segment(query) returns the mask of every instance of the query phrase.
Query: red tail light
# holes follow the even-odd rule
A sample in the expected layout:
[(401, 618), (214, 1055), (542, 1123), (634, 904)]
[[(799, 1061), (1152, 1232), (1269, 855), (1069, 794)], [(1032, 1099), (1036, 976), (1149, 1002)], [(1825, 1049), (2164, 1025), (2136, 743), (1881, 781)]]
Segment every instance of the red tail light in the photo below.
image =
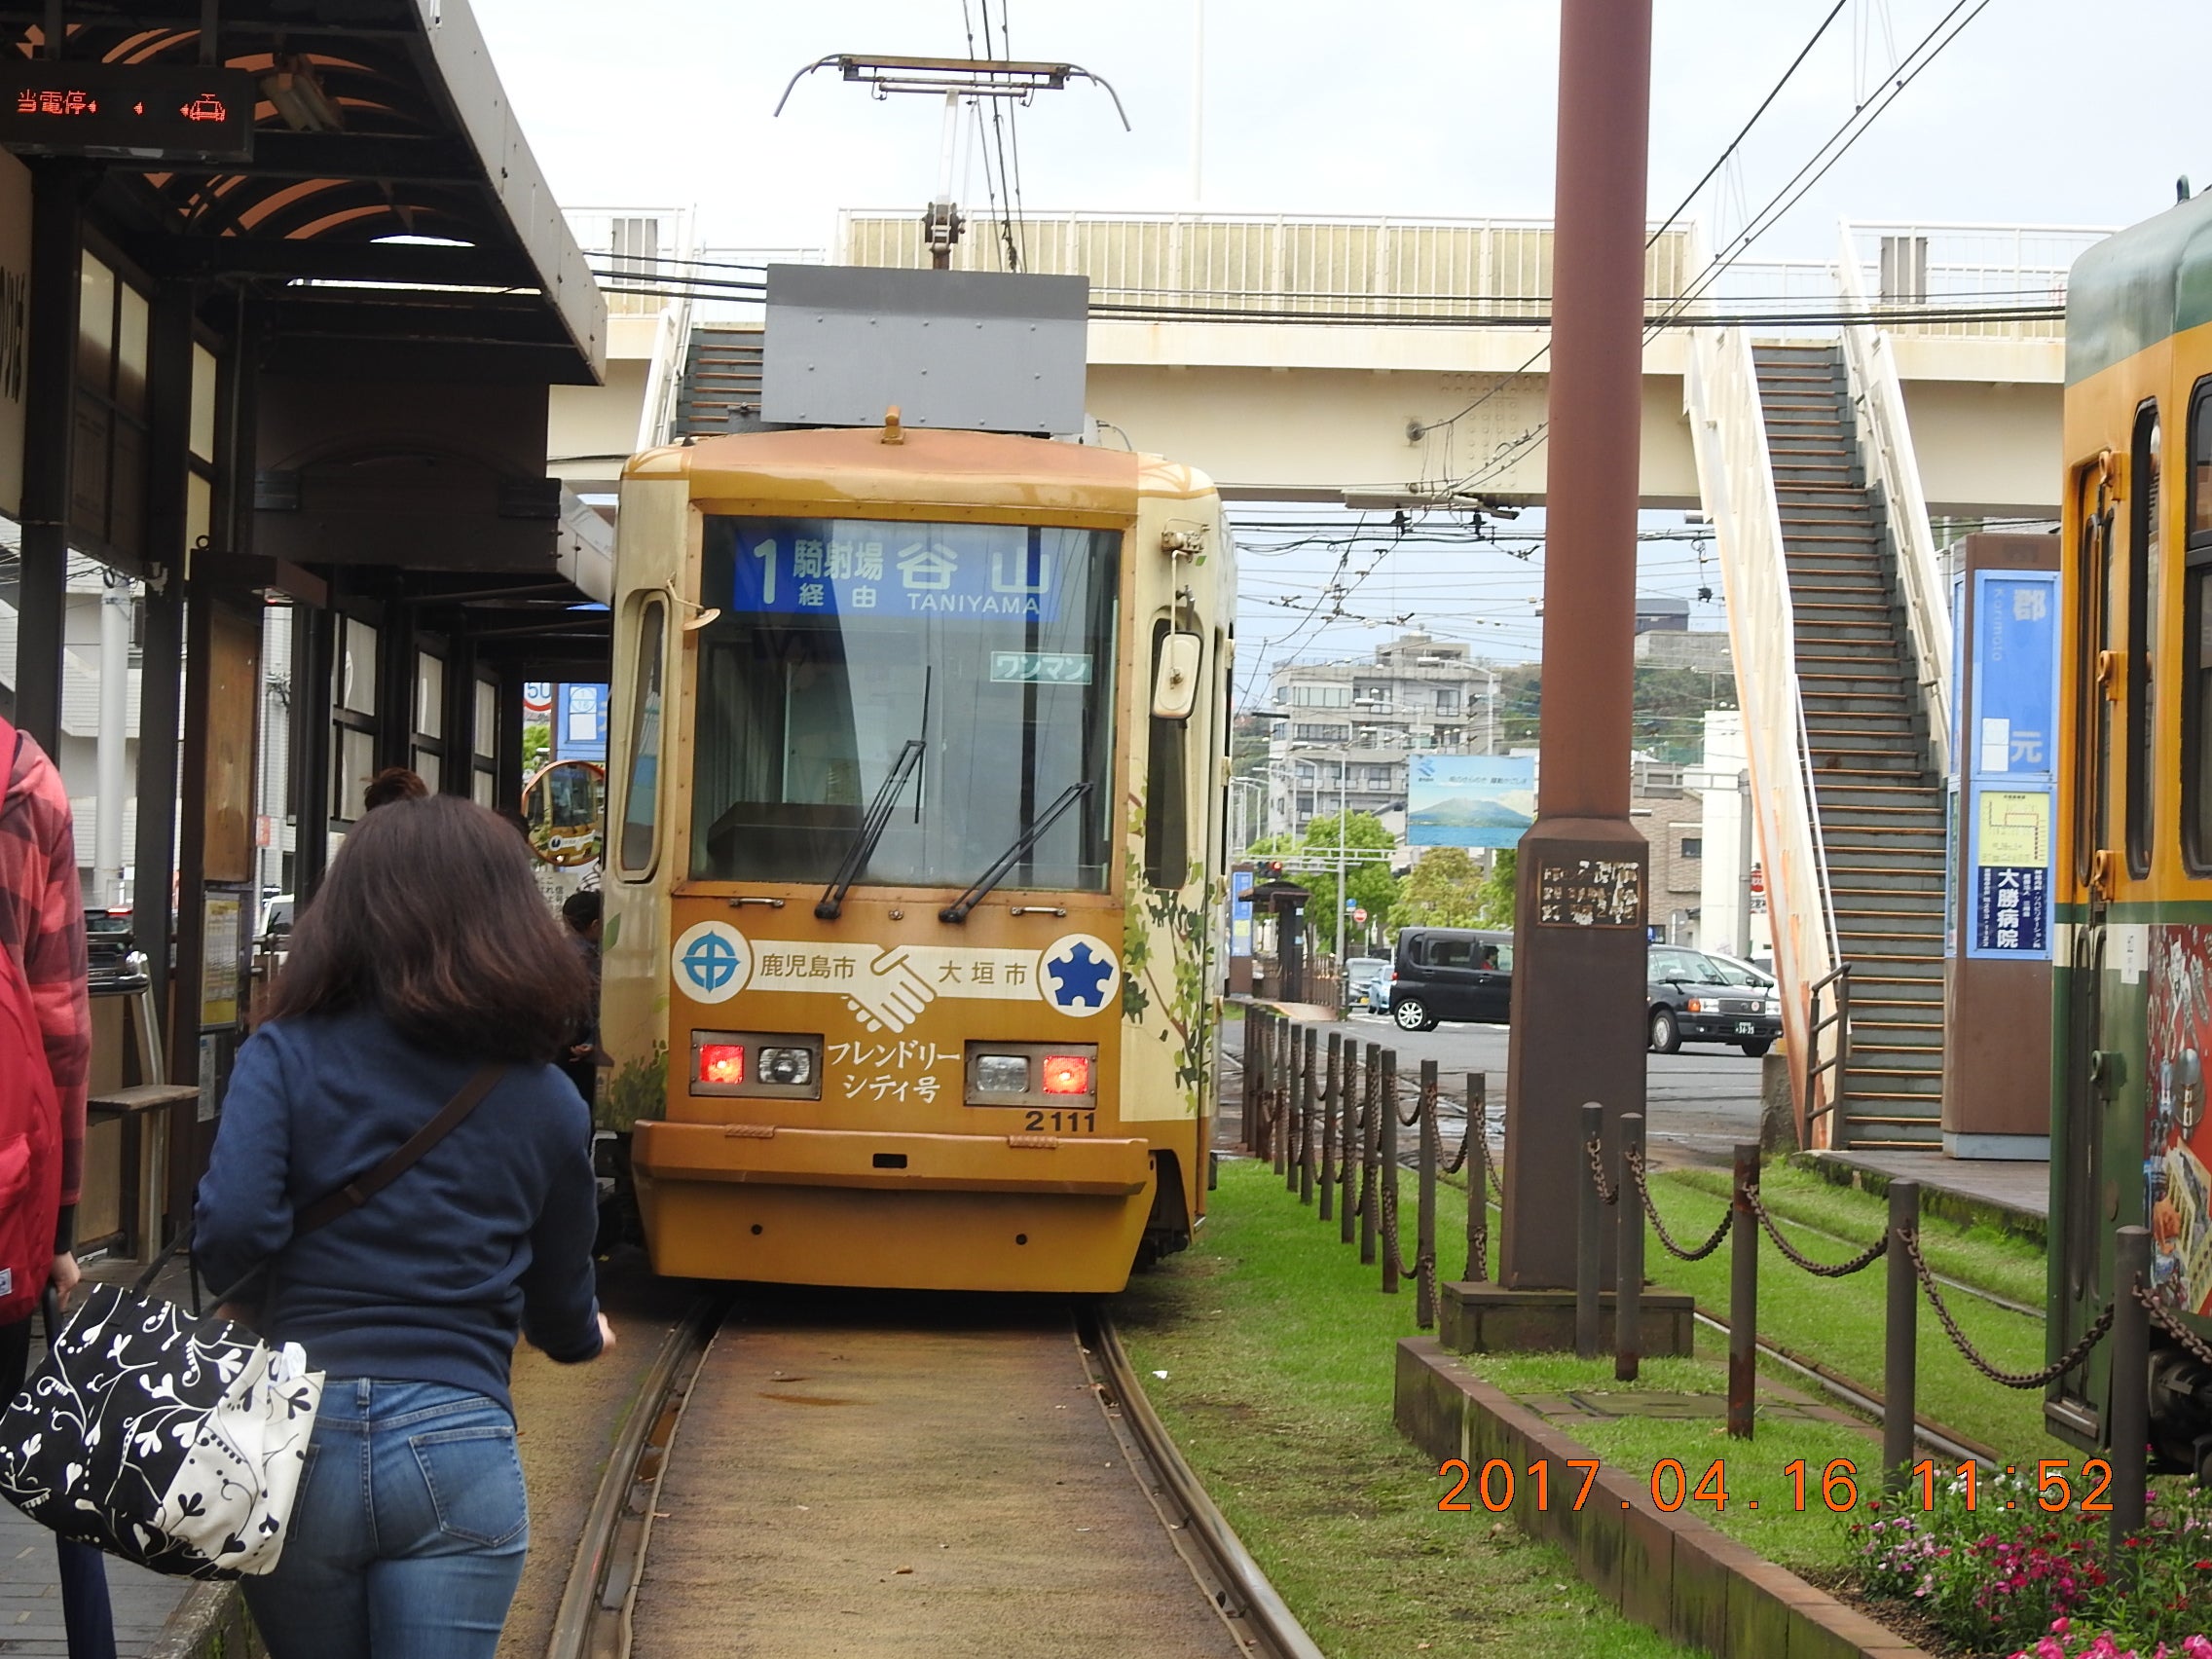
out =
[(698, 1050), (698, 1079), (701, 1083), (730, 1086), (743, 1084), (745, 1077), (745, 1049), (741, 1044), (704, 1044)]
[(1043, 1092), (1057, 1095), (1082, 1095), (1091, 1092), (1090, 1060), (1086, 1056), (1052, 1055), (1046, 1058), (1043, 1068)]

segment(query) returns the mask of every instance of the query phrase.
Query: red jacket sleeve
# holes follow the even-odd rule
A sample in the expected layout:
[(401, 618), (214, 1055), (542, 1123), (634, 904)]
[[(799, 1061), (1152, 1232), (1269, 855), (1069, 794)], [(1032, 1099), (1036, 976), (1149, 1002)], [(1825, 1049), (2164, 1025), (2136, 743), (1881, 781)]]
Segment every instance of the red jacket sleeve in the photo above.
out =
[(0, 931), (18, 935), (0, 943), (18, 948), (61, 1109), (62, 1204), (76, 1204), (80, 1195), (91, 1049), (91, 1028), (82, 893), (76, 865), (72, 815), (60, 775), (44, 754), (26, 740), (16, 761), (0, 834)]

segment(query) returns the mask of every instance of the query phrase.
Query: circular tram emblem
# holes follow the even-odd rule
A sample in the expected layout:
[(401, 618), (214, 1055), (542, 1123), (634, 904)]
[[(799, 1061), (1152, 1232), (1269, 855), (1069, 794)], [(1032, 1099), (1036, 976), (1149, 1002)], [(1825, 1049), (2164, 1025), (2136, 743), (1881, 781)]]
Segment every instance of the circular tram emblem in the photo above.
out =
[(1058, 939), (1041, 954), (1038, 978), (1042, 999), (1063, 1014), (1082, 1017), (1101, 1013), (1113, 1003), (1120, 986), (1120, 964), (1114, 952), (1103, 940), (1087, 934), (1071, 934)]
[(736, 996), (749, 981), (754, 956), (744, 936), (727, 923), (711, 920), (695, 924), (678, 938), (671, 952), (672, 974), (679, 989), (696, 1003), (719, 1004)]

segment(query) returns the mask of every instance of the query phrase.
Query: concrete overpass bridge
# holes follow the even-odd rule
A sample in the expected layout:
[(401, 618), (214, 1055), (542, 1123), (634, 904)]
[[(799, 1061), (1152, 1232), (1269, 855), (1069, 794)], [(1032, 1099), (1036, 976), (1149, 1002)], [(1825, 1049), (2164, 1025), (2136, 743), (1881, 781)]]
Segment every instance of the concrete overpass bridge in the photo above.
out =
[[(1641, 498), (1646, 508), (1703, 509), (1713, 522), (1724, 581), (1755, 820), (1802, 1122), (1811, 1144), (1913, 1147), (1943, 1145), (1945, 790), (1951, 675), (1948, 584), (1936, 528), (1945, 519), (2055, 518), (2059, 505), (2065, 274), (2096, 229), (1845, 224), (1832, 262), (1734, 264), (1715, 278), (1696, 226), (1655, 232), (1647, 256)], [(1544, 434), (1552, 229), (1541, 221), (1035, 214), (1018, 228), (1028, 270), (1090, 277), (1088, 406), (1107, 441), (1172, 455), (1206, 469), (1233, 500), (1327, 501), (1377, 496), (1441, 502), (1541, 503), (1550, 488)], [(613, 215), (576, 228), (612, 287), (608, 384), (553, 390), (553, 469), (581, 493), (609, 489), (622, 455), (675, 432), (741, 430), (756, 424), (760, 325), (658, 297), (687, 249), (680, 216)], [(926, 260), (910, 213), (845, 213), (834, 257), (844, 264), (912, 267)], [(954, 264), (990, 270), (1000, 248), (978, 226)]]

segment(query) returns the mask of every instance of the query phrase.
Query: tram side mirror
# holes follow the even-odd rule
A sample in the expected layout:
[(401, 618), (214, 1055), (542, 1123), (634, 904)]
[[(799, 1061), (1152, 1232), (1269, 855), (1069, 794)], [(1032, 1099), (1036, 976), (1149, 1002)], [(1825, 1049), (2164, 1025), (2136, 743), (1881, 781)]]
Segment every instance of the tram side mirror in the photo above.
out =
[(600, 857), (607, 793), (605, 767), (595, 762), (573, 759), (555, 762), (539, 772), (526, 787), (521, 804), (532, 851), (539, 861), (557, 867), (573, 867), (592, 863)]
[(1169, 633), (1161, 644), (1152, 709), (1154, 719), (1182, 721), (1193, 714), (1198, 690), (1202, 640), (1197, 633)]

